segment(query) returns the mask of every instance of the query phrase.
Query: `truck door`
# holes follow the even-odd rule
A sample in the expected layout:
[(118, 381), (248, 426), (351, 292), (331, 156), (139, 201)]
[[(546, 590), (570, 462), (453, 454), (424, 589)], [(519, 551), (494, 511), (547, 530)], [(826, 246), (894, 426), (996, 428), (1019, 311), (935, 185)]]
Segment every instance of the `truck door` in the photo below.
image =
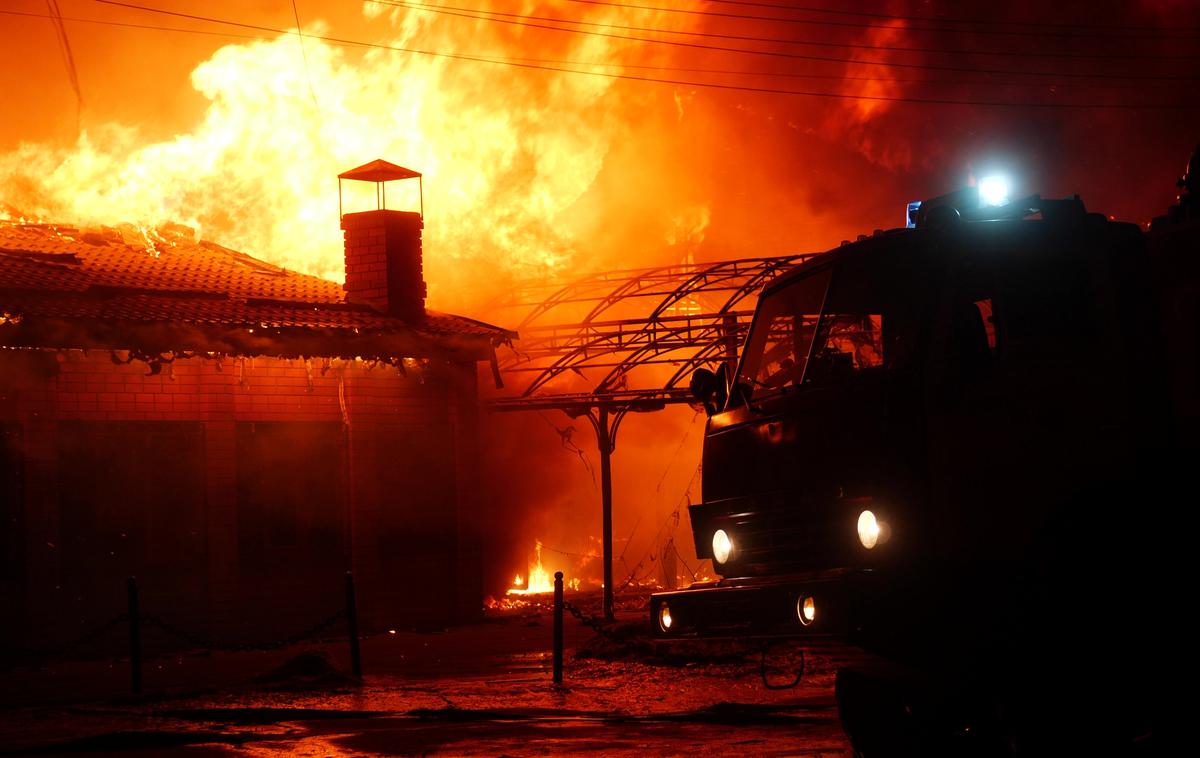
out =
[(1111, 359), (1103, 337), (1111, 328), (1103, 304), (1099, 255), (1079, 239), (1036, 221), (1004, 228), (977, 231), (958, 240), (940, 312), (929, 400), (929, 433), (931, 500), (943, 550), (970, 558), (1012, 559), (1027, 550), (1051, 511), (1077, 495), (1081, 482), (1100, 481), (1121, 459), (1122, 406), (1127, 394), (1116, 379), (1124, 373)]

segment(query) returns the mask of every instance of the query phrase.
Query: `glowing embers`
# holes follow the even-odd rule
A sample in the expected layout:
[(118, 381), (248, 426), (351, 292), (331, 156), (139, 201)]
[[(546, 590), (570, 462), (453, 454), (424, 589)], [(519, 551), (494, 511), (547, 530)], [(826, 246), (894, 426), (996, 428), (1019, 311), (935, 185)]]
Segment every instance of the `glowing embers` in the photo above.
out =
[(719, 529), (713, 534), (712, 543), (713, 558), (719, 564), (725, 564), (729, 559), (734, 549), (733, 541), (723, 529)]
[(802, 625), (807, 626), (812, 625), (816, 618), (816, 605), (813, 596), (802, 596), (797, 599), (796, 608), (796, 612), (798, 619)]
[(872, 510), (863, 510), (860, 514), (857, 521), (857, 532), (859, 540), (863, 547), (869, 550), (886, 543), (890, 537), (891, 531), (889, 524), (885, 521), (878, 518)]
[(665, 601), (659, 607), (657, 617), (659, 626), (662, 632), (666, 633), (670, 631), (672, 626), (673, 622), (669, 606)]

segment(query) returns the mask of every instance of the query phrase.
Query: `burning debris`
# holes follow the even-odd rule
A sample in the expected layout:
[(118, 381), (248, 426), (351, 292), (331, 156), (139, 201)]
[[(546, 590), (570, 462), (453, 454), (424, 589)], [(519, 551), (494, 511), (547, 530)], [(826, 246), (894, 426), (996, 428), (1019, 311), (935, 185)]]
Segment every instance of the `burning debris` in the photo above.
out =
[[(543, 546), (540, 540), (535, 545), (534, 558), (529, 565), (527, 581), (520, 573), (515, 576), (512, 587), (506, 591), (506, 595), (513, 596), (534, 595), (554, 592), (553, 572), (546, 570), (542, 562), (542, 552)], [(578, 576), (568, 578), (564, 575), (564, 588), (579, 592), (581, 581)], [(595, 558), (598, 556), (592, 555), (586, 558)]]

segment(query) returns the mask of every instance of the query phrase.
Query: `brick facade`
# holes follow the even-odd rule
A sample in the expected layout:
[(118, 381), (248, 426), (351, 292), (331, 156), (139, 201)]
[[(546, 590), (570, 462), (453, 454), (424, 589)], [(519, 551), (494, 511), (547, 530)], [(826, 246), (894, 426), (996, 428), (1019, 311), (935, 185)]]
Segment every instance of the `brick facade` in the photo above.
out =
[[(23, 537), (6, 541), (6, 559), (20, 574), (8, 579), (17, 617), (29, 620), (6, 633), (20, 640), (66, 638), (121, 610), (122, 586), (113, 587), (111, 596), (86, 599), (63, 597), (80, 568), (64, 557), (63, 507), (89, 520), (81, 534), (121, 541), (107, 532), (125, 518), (140, 525), (126, 556), (112, 555), (114, 566), (141, 574), (149, 587), (154, 576), (179, 577), (179, 593), (164, 584), (144, 600), (146, 611), (191, 624), (218, 637), (260, 639), (301, 628), (340, 608), (343, 569), (355, 570), (363, 625), (369, 629), (407, 626), (410, 622), (444, 624), (473, 615), (481, 605), (481, 578), (472, 512), (478, 502), (475, 364), (409, 361), (406, 376), (394, 367), (347, 360), (250, 358), (180, 358), (151, 374), (144, 362), (118, 363), (126, 354), (97, 351), (0, 350), (0, 424), (6, 431), (6, 458), (21, 475), (7, 486), (5, 516)], [(336, 515), (338, 555), (306, 548), (303, 522), (289, 533), (288, 513), (305, 509), (326, 527)], [(270, 475), (294, 465), (293, 471), (321, 488), (322, 497), (274, 503)], [(282, 534), (280, 546), (250, 541), (254, 517), (261, 529)], [(107, 444), (136, 448), (140, 439), (179, 451), (104, 450)], [(263, 594), (288, 600), (261, 614)], [(266, 520), (251, 513), (250, 497), (256, 508), (283, 515)], [(294, 435), (309, 445), (273, 445)], [(161, 545), (179, 543), (177, 560)], [(135, 505), (120, 503), (125, 487)], [(78, 554), (95, 555), (95, 543)], [(76, 526), (69, 539), (84, 539)], [(114, 458), (110, 476), (103, 461)]]

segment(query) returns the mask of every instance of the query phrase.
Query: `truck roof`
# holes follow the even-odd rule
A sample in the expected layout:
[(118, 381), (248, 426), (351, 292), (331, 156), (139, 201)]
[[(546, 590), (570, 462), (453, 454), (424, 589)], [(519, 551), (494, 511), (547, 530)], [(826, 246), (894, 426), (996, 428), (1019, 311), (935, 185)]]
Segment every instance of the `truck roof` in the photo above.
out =
[(885, 246), (894, 248), (899, 253), (932, 238), (943, 238), (947, 234), (961, 235), (984, 234), (990, 236), (999, 234), (1028, 235), (1052, 234), (1085, 221), (1093, 230), (1098, 225), (1122, 230), (1125, 234), (1141, 234), (1140, 227), (1134, 224), (1110, 220), (1100, 213), (1081, 213), (1056, 216), (1049, 219), (1030, 219), (1018, 218), (975, 220), (964, 220), (950, 227), (918, 228), (896, 228), (876, 231), (870, 236), (862, 235), (855, 241), (848, 241), (804, 261), (773, 280), (763, 288), (764, 295), (789, 285), (792, 281), (805, 276), (808, 272), (825, 267), (847, 256), (859, 254)]

